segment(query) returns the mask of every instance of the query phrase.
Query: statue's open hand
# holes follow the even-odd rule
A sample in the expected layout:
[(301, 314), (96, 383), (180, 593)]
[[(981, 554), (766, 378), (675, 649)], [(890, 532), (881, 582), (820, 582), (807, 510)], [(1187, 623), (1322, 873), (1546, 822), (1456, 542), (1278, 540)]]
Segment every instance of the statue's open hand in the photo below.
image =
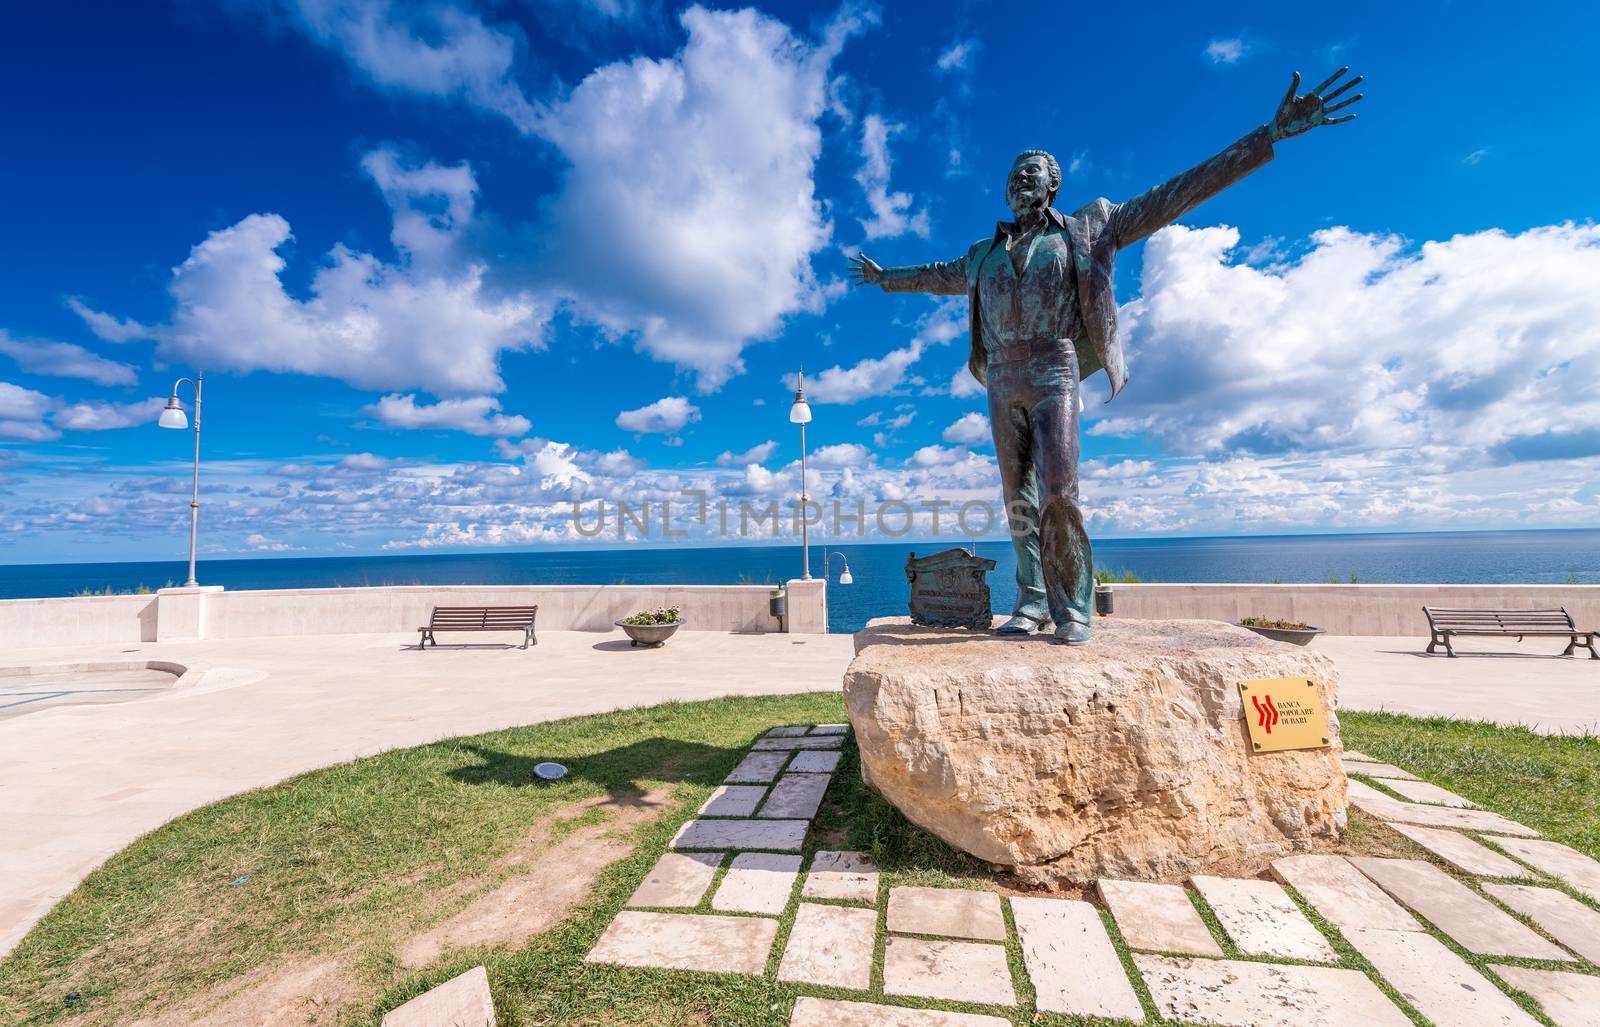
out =
[(855, 257), (850, 258), (851, 276), (857, 286), (880, 284), (883, 268), (863, 253), (858, 253)]
[(1344, 66), (1306, 95), (1296, 95), (1301, 81), (1299, 71), (1295, 72), (1290, 86), (1273, 118), (1270, 129), (1274, 141), (1301, 134), (1324, 124), (1337, 124), (1355, 119), (1354, 114), (1334, 118), (1329, 115), (1362, 99), (1364, 94), (1358, 94), (1343, 101), (1329, 106), (1330, 102), (1362, 81), (1362, 76), (1356, 76), (1326, 95), (1322, 93), (1341, 78), (1349, 69)]

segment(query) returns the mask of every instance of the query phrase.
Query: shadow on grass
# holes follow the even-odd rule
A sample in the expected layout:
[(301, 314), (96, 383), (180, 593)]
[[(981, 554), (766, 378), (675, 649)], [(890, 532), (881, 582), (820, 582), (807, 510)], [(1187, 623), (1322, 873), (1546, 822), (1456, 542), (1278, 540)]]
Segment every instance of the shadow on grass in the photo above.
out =
[(907, 819), (904, 814), (862, 781), (856, 737), (847, 737), (827, 800), (814, 822), (813, 835), (830, 842), (822, 847), (840, 847), (868, 852), (882, 871), (931, 872), (957, 878), (992, 877), (985, 863), (956, 849)]
[[(640, 805), (647, 789), (641, 782), (689, 783), (710, 786), (719, 784), (744, 751), (743, 747), (722, 747), (655, 736), (588, 756), (561, 759), (571, 778), (590, 781), (606, 791), (613, 805)], [(461, 750), (476, 757), (481, 763), (449, 770), (447, 776), (461, 783), (475, 785), (490, 784), (513, 787), (539, 787), (547, 784), (534, 776), (534, 767), (551, 757), (507, 752), (477, 744), (466, 744)]]

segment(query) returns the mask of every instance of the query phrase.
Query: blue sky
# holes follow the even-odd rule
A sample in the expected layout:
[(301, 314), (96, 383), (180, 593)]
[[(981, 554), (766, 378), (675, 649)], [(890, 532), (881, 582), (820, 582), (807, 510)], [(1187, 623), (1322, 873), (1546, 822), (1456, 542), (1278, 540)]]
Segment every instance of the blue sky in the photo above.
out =
[(1512, 18), (1490, 3), (1031, 5), (687, 7), (620, 0), (397, 4), (381, 0), (232, 0), (9, 11), (0, 52), (6, 155), (0, 170), (0, 562), (165, 558), (183, 554), (189, 439), (153, 426), (174, 377), (206, 369), (204, 553), (364, 552), (574, 544), (573, 501), (675, 497), (685, 488), (758, 501), (792, 494), (799, 479), (785, 376), (803, 363), (814, 386), (812, 494), (846, 503), (994, 497), (998, 486), (980, 398), (964, 374), (964, 302), (848, 289), (844, 257), (860, 246), (884, 264), (956, 257), (1003, 216), (1002, 177), (1017, 150), (1043, 146), (1061, 159), (1064, 211), (1102, 195), (1120, 201), (1213, 153), (1268, 118), (1295, 68), (1312, 83), (1343, 63), (1366, 76), (1358, 120), (1280, 143), (1273, 163), (1118, 260), (1132, 384), (1107, 406), (1102, 375), (1089, 386), (1083, 494), (1098, 536), (1600, 525), (1600, 183), (1590, 67), (1600, 26), (1593, 4), (1539, 4), (1540, 16)]

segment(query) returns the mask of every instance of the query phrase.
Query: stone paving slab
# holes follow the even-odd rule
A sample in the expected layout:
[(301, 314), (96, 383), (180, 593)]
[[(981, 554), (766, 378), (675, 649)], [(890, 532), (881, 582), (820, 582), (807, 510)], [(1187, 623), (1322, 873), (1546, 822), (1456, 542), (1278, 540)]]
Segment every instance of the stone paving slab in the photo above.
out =
[(786, 752), (753, 752), (746, 755), (725, 779), (725, 783), (733, 784), (742, 783), (751, 784), (771, 782), (783, 768), (790, 755)]
[(1426, 826), (1442, 827), (1526, 837), (1537, 837), (1537, 832), (1500, 815), (1486, 810), (1470, 810), (1401, 801), (1382, 794), (1358, 781), (1352, 780), (1349, 784), (1350, 801), (1360, 809), (1382, 820)]
[(1190, 879), (1210, 907), (1227, 934), (1243, 953), (1334, 963), (1339, 961), (1337, 953), (1305, 916), (1283, 888), (1274, 882), (1255, 879), (1238, 879), (1196, 875)]
[(866, 853), (853, 851), (824, 851), (816, 852), (802, 888), (802, 897), (876, 904), (879, 890), (879, 872)]
[(1490, 968), (1512, 987), (1533, 997), (1545, 1013), (1560, 1027), (1600, 1027), (1600, 977), (1594, 976), (1492, 964)]
[(778, 921), (770, 918), (648, 912), (624, 910), (615, 918), (586, 958), (587, 962), (619, 965), (762, 976), (778, 930)]
[(789, 1027), (1011, 1027), (1010, 1021), (993, 1016), (920, 1009), (865, 1003), (802, 997), (797, 1001)]
[(778, 971), (779, 980), (852, 990), (864, 991), (870, 988), (875, 946), (877, 910), (801, 902)]
[(1368, 878), (1340, 856), (1307, 854), (1282, 858), (1273, 862), (1272, 871), (1278, 879), (1296, 890), (1328, 921), (1340, 929), (1356, 928), (1422, 931), (1422, 925)]
[(1383, 762), (1358, 751), (1345, 749), (1341, 754), (1342, 761), (1347, 762), (1377, 763)]
[[(1298, 966), (1227, 960), (1211, 960), (1136, 954), (1132, 957), (1162, 1017), (1177, 1021), (1235, 1027), (1411, 1027), (1412, 1022), (1361, 972), (1339, 968)], [(1427, 937), (1408, 933), (1400, 937)]]
[(1528, 864), (1564, 882), (1596, 902), (1600, 902), (1600, 862), (1564, 845), (1551, 841), (1513, 838), (1492, 838), (1494, 843)]
[(701, 816), (724, 817), (751, 817), (767, 792), (766, 786), (756, 785), (722, 785), (715, 789), (699, 812)]
[(1004, 946), (977, 942), (933, 941), (901, 937), (889, 937), (885, 944), (884, 969), (884, 993), (889, 994), (1014, 1007), (1016, 998)]
[(1101, 879), (1098, 883), (1099, 894), (1110, 910), (1124, 939), (1131, 948), (1221, 957), (1223, 953), (1185, 891), (1175, 885)]
[(1469, 809), (1481, 809), (1479, 805), (1443, 788), (1424, 781), (1399, 779), (1385, 779), (1379, 778), (1380, 782), (1386, 787), (1412, 801), (1450, 807)]
[(902, 886), (890, 889), (887, 916), (887, 929), (891, 932), (998, 941), (1006, 940), (1007, 934), (998, 893), (963, 889)]
[(1481, 887), (1490, 895), (1533, 921), (1548, 934), (1592, 963), (1600, 964), (1600, 913), (1557, 889), (1509, 884), (1486, 883)]
[(1426, 933), (1355, 930), (1344, 932), (1348, 941), (1375, 967), (1381, 976), (1436, 1027), (1533, 1027), (1537, 1022), (1494, 985), (1439, 941)]
[(1477, 954), (1563, 961), (1570, 960), (1570, 956), (1431, 863), (1415, 860), (1350, 857), (1350, 862), (1397, 900), (1425, 918), (1468, 950)]
[(1508, 858), (1480, 844), (1467, 835), (1451, 830), (1396, 823), (1389, 826), (1459, 870), (1472, 875), (1490, 877), (1528, 877), (1528, 870)]
[(627, 905), (637, 907), (693, 907), (699, 904), (714, 879), (716, 872), (725, 857), (724, 853), (687, 853), (667, 852), (661, 857), (630, 898)]
[(790, 726), (783, 726), (774, 728), (765, 733), (764, 737), (790, 737), (803, 736), (807, 734), (810, 729), (804, 725), (792, 725)]
[(811, 819), (816, 815), (831, 779), (830, 774), (813, 774), (789, 772), (780, 777), (774, 785), (758, 816), (765, 819)]
[(673, 838), (671, 846), (676, 849), (743, 849), (797, 852), (802, 848), (809, 821), (802, 820), (717, 819), (696, 819), (686, 822)]
[(820, 724), (815, 726), (811, 729), (810, 734), (822, 736), (831, 735), (844, 735), (848, 733), (849, 725), (845, 724)]
[(1095, 907), (1086, 902), (1060, 899), (1013, 897), (1009, 899), (1028, 974), (1036, 990), (1037, 1008), (1042, 1011), (1143, 1021), (1144, 1010), (1131, 985)]
[(714, 895), (711, 904), (714, 909), (733, 912), (782, 914), (793, 892), (802, 860), (801, 856), (762, 852), (743, 852), (735, 856)]
[(801, 751), (796, 753), (788, 769), (792, 772), (803, 773), (820, 773), (831, 774), (837, 767), (842, 754), (837, 751)]
[(806, 736), (789, 738), (782, 737), (758, 739), (752, 746), (752, 750), (763, 751), (814, 749), (829, 749), (838, 748), (842, 740), (842, 736)]
[(1356, 773), (1378, 778), (1406, 780), (1419, 780), (1415, 775), (1391, 764), (1376, 761), (1372, 762), (1356, 761), (1348, 757), (1342, 762), (1347, 773)]
[(384, 1016), (381, 1027), (496, 1027), (496, 1019), (485, 967), (477, 966), (412, 999)]

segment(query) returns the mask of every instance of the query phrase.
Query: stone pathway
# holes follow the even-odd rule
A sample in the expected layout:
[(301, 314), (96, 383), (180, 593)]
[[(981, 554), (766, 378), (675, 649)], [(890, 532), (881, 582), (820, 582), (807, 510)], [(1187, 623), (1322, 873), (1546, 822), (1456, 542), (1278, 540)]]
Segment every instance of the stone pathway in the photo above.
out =
[[(1526, 1027), (1538, 1023), (1512, 996), (1531, 998), (1558, 1027), (1600, 1027), (1600, 863), (1385, 762), (1348, 759), (1352, 803), (1419, 844), (1455, 872), (1428, 861), (1307, 854), (1275, 860), (1272, 880), (1197, 875), (1185, 884), (1097, 881), (1099, 903), (1047, 897), (1004, 897), (994, 891), (885, 885), (865, 853), (805, 850), (805, 834), (838, 764), (845, 725), (788, 726), (768, 732), (682, 830), (587, 957), (593, 962), (769, 977), (827, 993), (797, 1000), (790, 1027), (1006, 1027), (1031, 1003), (1039, 1012), (1143, 1024), (1152, 1012), (1174, 1022), (1232, 1027), (1405, 1027), (1413, 1021), (1380, 984), (1437, 1027)], [(1113, 923), (1130, 956), (1120, 956), (1110, 928)]]

